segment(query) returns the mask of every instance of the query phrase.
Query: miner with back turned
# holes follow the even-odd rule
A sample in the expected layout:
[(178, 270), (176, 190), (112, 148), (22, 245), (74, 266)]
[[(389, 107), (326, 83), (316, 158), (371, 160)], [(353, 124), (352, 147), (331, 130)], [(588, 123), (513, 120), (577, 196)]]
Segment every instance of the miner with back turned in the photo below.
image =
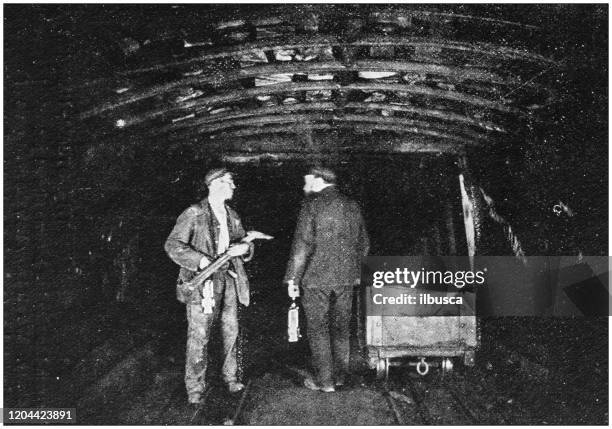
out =
[[(185, 382), (189, 403), (199, 403), (206, 387), (206, 374), (208, 358), (207, 347), (214, 321), (220, 321), (223, 347), (222, 377), (230, 392), (237, 392), (245, 388), (237, 378), (236, 342), (238, 334), (238, 304), (249, 306), (249, 285), (243, 263), (245, 255), (252, 256), (252, 244), (241, 241), (246, 235), (238, 214), (225, 203), (233, 197), (235, 188), (232, 173), (224, 168), (210, 170), (203, 180), (208, 190), (208, 197), (186, 209), (179, 217), (165, 244), (165, 249), (170, 258), (181, 267), (177, 287), (177, 298), (186, 305), (188, 325), (187, 352), (185, 368)], [(200, 271), (225, 252), (231, 256), (230, 261), (213, 273), (201, 288), (186, 285)]]
[(291, 298), (299, 296), (299, 286), (303, 288), (302, 302), (306, 314), (307, 330), (312, 357), (312, 363), (316, 373), (316, 380), (306, 378), (305, 383), (306, 388), (334, 393), (336, 387), (343, 385), (349, 372), (349, 326), (354, 285), (360, 282), (361, 258), (369, 252), (369, 239), (361, 212), (357, 203), (339, 192), (336, 185), (336, 175), (332, 170), (321, 167), (312, 167), (304, 177), (306, 197), (299, 214), (285, 280)]

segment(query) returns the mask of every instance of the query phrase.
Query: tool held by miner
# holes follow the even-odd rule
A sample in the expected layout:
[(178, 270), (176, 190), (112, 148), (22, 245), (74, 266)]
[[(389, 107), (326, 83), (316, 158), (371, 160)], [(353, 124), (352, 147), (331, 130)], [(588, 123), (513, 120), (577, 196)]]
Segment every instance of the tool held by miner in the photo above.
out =
[[(233, 257), (226, 251), (200, 272), (192, 279), (184, 284), (183, 286), (193, 290), (200, 288), (203, 283), (205, 283), (201, 290), (202, 294), (202, 306), (206, 313), (212, 313), (212, 308), (215, 305), (213, 295), (212, 286), (212, 282), (205, 282), (213, 273), (217, 271)], [(273, 239), (274, 237), (258, 231), (248, 231), (241, 242), (248, 243), (258, 239), (269, 240)]]

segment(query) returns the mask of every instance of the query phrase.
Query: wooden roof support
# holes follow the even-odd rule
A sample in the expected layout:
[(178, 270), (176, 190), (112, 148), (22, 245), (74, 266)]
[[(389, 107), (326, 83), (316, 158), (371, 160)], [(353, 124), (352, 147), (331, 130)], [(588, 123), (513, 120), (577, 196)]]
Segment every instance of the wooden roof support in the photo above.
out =
[(404, 127), (400, 125), (374, 123), (370, 125), (348, 123), (346, 124), (338, 124), (342, 127), (347, 128), (364, 133), (370, 133), (374, 130), (380, 131), (391, 132), (398, 134), (412, 134), (446, 140), (468, 146), (474, 146), (482, 143), (484, 139), (480, 140), (473, 138), (467, 138), (454, 135), (431, 129), (420, 129), (417, 127)]
[(312, 111), (325, 112), (340, 111), (344, 112), (348, 109), (356, 109), (372, 111), (382, 110), (406, 113), (419, 117), (429, 118), (452, 123), (457, 123), (488, 131), (503, 133), (507, 132), (504, 128), (497, 124), (491, 122), (478, 120), (456, 113), (432, 109), (427, 109), (410, 106), (379, 103), (351, 102), (340, 108), (334, 103), (328, 102), (311, 102), (278, 106), (257, 108), (191, 119), (168, 125), (154, 132), (154, 134), (161, 134), (186, 128), (196, 127), (207, 124), (219, 124), (226, 121), (271, 115), (278, 115)]
[(423, 17), (446, 21), (450, 19), (464, 20), (473, 21), (488, 22), (496, 25), (516, 27), (534, 31), (540, 30), (540, 27), (532, 25), (516, 22), (485, 17), (481, 17), (472, 15), (467, 15), (451, 13), (422, 10), (415, 10), (411, 11), (401, 12), (401, 15), (406, 15), (423, 18)]
[(449, 100), (508, 113), (519, 113), (518, 109), (506, 106), (500, 101), (493, 101), (480, 97), (457, 92), (434, 89), (428, 87), (404, 84), (374, 83), (355, 83), (344, 86), (333, 82), (318, 81), (320, 82), (292, 82), (240, 90), (229, 91), (222, 95), (215, 95), (198, 99), (199, 105), (216, 105), (259, 96), (306, 91), (343, 90), (357, 90), (373, 92), (375, 91), (400, 92), (412, 95), (418, 95), (445, 100)]
[(126, 71), (121, 74), (127, 76), (142, 73), (165, 70), (213, 60), (244, 55), (254, 50), (280, 50), (314, 48), (324, 48), (330, 46), (344, 47), (382, 45), (408, 47), (425, 47), (474, 53), (482, 56), (483, 61), (490, 60), (496, 61), (500, 59), (517, 60), (550, 65), (558, 64), (555, 60), (536, 54), (520, 50), (482, 42), (476, 43), (459, 42), (442, 39), (432, 40), (431, 38), (382, 36), (365, 37), (349, 43), (341, 41), (337, 37), (329, 35), (297, 35), (283, 39), (287, 42), (283, 44), (276, 44), (268, 40), (242, 44), (236, 47), (219, 47), (208, 53), (185, 60), (145, 67)]
[(230, 121), (226, 121), (219, 123), (212, 123), (198, 127), (196, 131), (197, 134), (212, 134), (230, 128), (240, 128), (253, 127), (257, 126), (261, 127), (274, 124), (300, 123), (311, 122), (322, 122), (334, 120), (333, 112), (328, 113), (315, 113), (304, 115), (275, 115), (261, 116), (245, 119), (241, 119)]
[[(295, 135), (297, 131), (294, 125), (285, 126), (269, 127), (257, 127), (244, 129), (237, 131), (229, 132), (210, 136), (210, 139), (214, 140), (238, 137), (248, 137), (253, 135), (270, 134), (275, 134), (282, 133)], [(309, 125), (309, 129), (312, 131), (329, 131), (334, 129), (334, 126), (326, 123), (314, 123)]]
[[(341, 128), (345, 128), (352, 131), (356, 131), (367, 134), (374, 130), (396, 133), (397, 134), (411, 134), (439, 139), (457, 143), (461, 145), (478, 145), (478, 140), (459, 137), (445, 133), (429, 129), (421, 129), (414, 127), (404, 127), (395, 125), (381, 124), (374, 124), (365, 126), (351, 122), (341, 121), (332, 125), (321, 123), (315, 123), (308, 125), (312, 131), (331, 130)], [(210, 137), (212, 139), (221, 139), (221, 140), (265, 134), (296, 134), (296, 129), (295, 125), (281, 125), (283, 126), (246, 128), (236, 131), (219, 134)]]
[(505, 85), (517, 85), (521, 83), (515, 76), (507, 76), (503, 77), (496, 73), (482, 68), (465, 66), (466, 67), (460, 67), (429, 63), (423, 63), (404, 61), (382, 61), (368, 60), (366, 61), (356, 61), (352, 68), (365, 71), (391, 71), (403, 73), (409, 72), (433, 74), (445, 76), (460, 82), (466, 80), (470, 80)]
[[(366, 134), (360, 136), (356, 135), (349, 138), (326, 138), (320, 141), (316, 136), (313, 140), (314, 145), (296, 144), (295, 134), (288, 133), (284, 138), (280, 133), (276, 135), (265, 135), (261, 137), (254, 135), (237, 136), (229, 135), (206, 141), (204, 148), (206, 152), (227, 154), (232, 153), (239, 153), (243, 156), (258, 156), (264, 154), (284, 155), (315, 156), (328, 156), (339, 153), (367, 154), (372, 153), (411, 153), (415, 152), (454, 153), (464, 153), (466, 145), (475, 145), (472, 143), (452, 142), (444, 139), (430, 136), (414, 135), (397, 136)], [(326, 131), (326, 126), (321, 126), (317, 131)]]
[(300, 124), (307, 123), (332, 122), (333, 124), (348, 123), (363, 124), (367, 123), (369, 127), (386, 126), (393, 126), (396, 133), (400, 129), (408, 128), (425, 132), (432, 132), (446, 135), (461, 136), (475, 140), (484, 141), (490, 138), (487, 135), (471, 131), (467, 129), (448, 126), (442, 128), (438, 127), (432, 127), (429, 122), (409, 119), (358, 114), (348, 114), (340, 116), (336, 116), (332, 111), (328, 113), (320, 113), (301, 115), (278, 115), (260, 116), (252, 118), (227, 121), (220, 123), (214, 123), (202, 126), (197, 129), (196, 133), (202, 133), (213, 134), (229, 128), (237, 128), (260, 127), (276, 124), (286, 124), (291, 123)]
[[(200, 85), (204, 82), (219, 79), (214, 77), (190, 77), (163, 85), (152, 87), (138, 94), (134, 94), (114, 103), (110, 102), (103, 104), (80, 115), (81, 119), (89, 118), (114, 109), (152, 97), (160, 95), (177, 88)], [(379, 84), (373, 83), (353, 84), (342, 87), (349, 88), (354, 85), (358, 89), (372, 87), (372, 90), (382, 90), (384, 85), (390, 90), (397, 90), (425, 95), (452, 93), (452, 91), (444, 91), (405, 84)], [(289, 84), (268, 85), (250, 89), (258, 90), (255, 95), (260, 95), (271, 90), (280, 88), (284, 91), (292, 91), (290, 85), (295, 85), (295, 91), (325, 89), (339, 89), (340, 85), (332, 83), (319, 82), (313, 83), (309, 82), (303, 83), (293, 82)], [(396, 71), (404, 66), (406, 70), (430, 70), (430, 73), (446, 72), (452, 74), (462, 75), (459, 70), (433, 65), (418, 65), (406, 63), (398, 63), (394, 66)], [(381, 70), (389, 70), (385, 67), (387, 63), (368, 62), (362, 70), (379, 70), (377, 65), (381, 65)], [(224, 96), (211, 96), (207, 98), (198, 98), (198, 103), (213, 103), (222, 101)], [(283, 73), (281, 69), (270, 66), (265, 68), (276, 74)], [(469, 76), (475, 76), (476, 71), (467, 69), (464, 75), (467, 80)], [(159, 116), (166, 111), (160, 110), (146, 114), (152, 117)], [(329, 63), (320, 69), (315, 67), (318, 71), (327, 70), (326, 67), (335, 67)], [(184, 109), (180, 106), (170, 107), (167, 111)], [(465, 96), (464, 101), (472, 97), (476, 100), (481, 97)], [(227, 101), (238, 99), (237, 97), (228, 97)], [(336, 70), (352, 70), (340, 67)], [(298, 68), (286, 67), (288, 69), (298, 70)], [(259, 71), (251, 76), (260, 75)], [(484, 79), (484, 71), (480, 76)], [(395, 85), (395, 89), (387, 85)], [(358, 65), (353, 70), (359, 70)], [(246, 93), (248, 89), (239, 92)], [(233, 75), (240, 76), (241, 72)], [(378, 88), (374, 85), (383, 85)], [(142, 121), (132, 121), (136, 123)], [(323, 84), (328, 86), (319, 86)]]
[(123, 106), (159, 95), (174, 89), (186, 86), (195, 85), (199, 83), (201, 79), (196, 76), (165, 84), (153, 86), (135, 94), (131, 94), (116, 101), (104, 103), (94, 108), (80, 114), (80, 119), (85, 119), (102, 114), (107, 111), (116, 109)]
[[(423, 38), (402, 38), (382, 37), (361, 40), (350, 43), (339, 43), (336, 39), (327, 37), (315, 41), (305, 40), (301, 35), (298, 39), (301, 43), (290, 43), (286, 45), (270, 46), (261, 43), (243, 45), (240, 49), (225, 48), (222, 52), (202, 56), (181, 62), (177, 62), (153, 67), (145, 70), (160, 70), (228, 56), (232, 57), (250, 52), (254, 49), (265, 50), (307, 48), (325, 48), (331, 45), (343, 47), (352, 46), (379, 46), (383, 45), (420, 47), (474, 52), (480, 55), (492, 57), (493, 65), (498, 65), (500, 57), (524, 61), (533, 61), (550, 66), (559, 66), (557, 62), (538, 55), (494, 45), (482, 44), (469, 44), (440, 40), (434, 40)], [(486, 80), (488, 74), (493, 83), (506, 84), (514, 84), (513, 79), (499, 79), (495, 73), (479, 70), (479, 67), (462, 68), (435, 64), (421, 64), (414, 62), (374, 61), (362, 61), (343, 69), (348, 70), (376, 70), (393, 67), (391, 70), (402, 71), (420, 71), (430, 73), (439, 73), (459, 80), (463, 79)], [(183, 86), (189, 86), (224, 80), (224, 72), (214, 76), (193, 76), (168, 83), (151, 87), (140, 92), (122, 97), (113, 102), (108, 102), (82, 113), (79, 118), (85, 119), (125, 105), (149, 98)], [(277, 64), (270, 66), (270, 73), (283, 68), (299, 70), (306, 70), (310, 67), (316, 68), (337, 67), (333, 63), (323, 64), (312, 62), (301, 62), (303, 63)], [(227, 73), (229, 80), (256, 75), (246, 68)], [(254, 73), (264, 73), (265, 68)]]
[(469, 80), (504, 85), (519, 85), (525, 83), (513, 76), (502, 77), (497, 73), (474, 67), (460, 67), (428, 63), (405, 61), (393, 61), (361, 60), (349, 65), (345, 65), (339, 62), (315, 62), (317, 61), (279, 63), (243, 68), (236, 71), (231, 71), (215, 76), (203, 76), (202, 81), (210, 84), (254, 77), (279, 74), (306, 74), (326, 72), (353, 71), (375, 71), (404, 73), (433, 74), (447, 77), (454, 83)]
[[(479, 121), (454, 112), (431, 109), (426, 109), (407, 105), (358, 102), (352, 102), (340, 107), (330, 102), (322, 103), (307, 103), (250, 109), (242, 113), (231, 112), (208, 116), (197, 116), (192, 119), (165, 126), (160, 130), (160, 134), (175, 129), (180, 129), (195, 125), (254, 115), (265, 114), (266, 108), (275, 113), (280, 113), (304, 110), (322, 110), (339, 109), (343, 107), (372, 110), (377, 109), (390, 111), (411, 113), (454, 122), (460, 122), (489, 131), (504, 131), (500, 126), (486, 121)], [(381, 84), (371, 83), (341, 86), (331, 83), (316, 84), (310, 83), (295, 83), (293, 87), (283, 84), (254, 88), (250, 90), (236, 91), (226, 95), (226, 102), (238, 101), (238, 97), (250, 98), (268, 93), (291, 92), (290, 88), (295, 88), (294, 91), (307, 90), (334, 89), (358, 89), (366, 91), (388, 91), (392, 89), (407, 89), (411, 92), (419, 95), (432, 93), (451, 100), (464, 102), (474, 96), (465, 95), (460, 93), (426, 88), (422, 91), (411, 86), (400, 84)], [(187, 101), (177, 105), (151, 111), (135, 116), (129, 116), (121, 118), (123, 127), (133, 126), (147, 121), (182, 111), (187, 115), (192, 113), (198, 114), (212, 99), (204, 97)], [(475, 97), (477, 105), (489, 109), (497, 104), (489, 101), (483, 98)], [(518, 114), (518, 110), (498, 104), (499, 110)], [(219, 98), (214, 98), (213, 102), (218, 102)], [(285, 85), (280, 90), (279, 85)]]
[[(422, 96), (468, 104), (481, 108), (495, 110), (506, 113), (520, 114), (520, 110), (505, 105), (500, 101), (493, 101), (485, 98), (453, 91), (434, 89), (428, 87), (404, 84), (374, 83), (355, 83), (343, 86), (334, 82), (320, 81), (316, 82), (298, 82), (284, 83), (240, 90), (232, 90), (224, 94), (198, 98), (176, 106), (145, 113), (144, 118), (157, 117), (175, 111), (204, 108), (204, 107), (234, 102), (259, 96), (307, 91), (341, 90), (346, 91), (350, 90), (391, 92), (398, 92), (418, 96)], [(141, 122), (136, 118), (132, 118), (125, 121), (125, 123), (134, 123)]]
[(508, 86), (507, 90), (511, 90), (520, 85), (527, 88), (532, 87), (541, 91), (541, 86), (532, 82), (526, 83), (513, 76), (503, 77), (498, 73), (477, 67), (459, 67), (430, 63), (403, 61), (387, 61), (368, 60), (364, 61), (357, 61), (353, 64), (347, 65), (334, 61), (317, 62), (319, 61), (277, 63), (225, 71), (217, 71), (213, 73), (199, 76), (196, 84), (194, 78), (190, 77), (175, 81), (172, 85), (185, 86), (207, 84), (213, 86), (219, 86), (234, 81), (250, 78), (263, 77), (281, 74), (301, 74), (351, 72), (365, 71), (428, 74), (443, 76), (449, 79), (449, 83), (456, 84), (467, 80), (502, 86)]
[(504, 105), (502, 101), (494, 101), (477, 96), (464, 94), (456, 91), (449, 91), (434, 89), (422, 86), (397, 84), (377, 83), (357, 83), (348, 85), (344, 88), (352, 89), (356, 89), (364, 91), (378, 91), (401, 92), (408, 93), (412, 95), (421, 95), (433, 98), (449, 100), (469, 104), (480, 107), (496, 110), (507, 113), (519, 113), (518, 109)]
[(302, 163), (306, 160), (328, 160), (332, 158), (335, 160), (349, 160), (361, 156), (367, 156), (369, 160), (373, 157), (387, 157), (391, 154), (418, 153), (433, 153), (438, 154), (442, 153), (456, 155), (462, 153), (462, 149), (455, 145), (440, 143), (417, 143), (407, 142), (390, 149), (386, 149), (374, 147), (370, 150), (344, 150), (331, 153), (295, 152), (275, 152), (271, 151), (253, 154), (255, 153), (236, 151), (229, 152), (225, 150), (222, 152), (221, 159), (226, 163), (248, 164), (252, 163), (256, 164), (269, 162), (273, 163), (278, 162), (297, 162)]
[(260, 107), (251, 109), (241, 110), (234, 112), (227, 112), (214, 115), (205, 116), (179, 122), (175, 124), (171, 124), (161, 128), (156, 134), (160, 134), (181, 129), (195, 127), (202, 125), (221, 123), (228, 120), (243, 119), (259, 116), (272, 115), (278, 114), (279, 115), (308, 111), (319, 111), (317, 112), (333, 111), (338, 108), (336, 104), (332, 102), (313, 102), (309, 103), (301, 103), (284, 105), (267, 107)]
[[(447, 23), (453, 20), (462, 21), (467, 21), (477, 24), (483, 22), (489, 23), (498, 26), (522, 29), (530, 31), (536, 31), (541, 29), (538, 26), (500, 19), (481, 16), (420, 9), (421, 8), (409, 9), (402, 5), (380, 3), (376, 5), (370, 5), (367, 13), (362, 13), (360, 17), (367, 20), (371, 23), (386, 22), (402, 23), (400, 27), (408, 27), (410, 22), (409, 18), (417, 18), (431, 22), (437, 22), (441, 21)], [(303, 10), (285, 9), (274, 13), (282, 13), (282, 15), (270, 15), (270, 11), (265, 9), (261, 11), (265, 16), (260, 18), (256, 17), (250, 18), (248, 22), (255, 26), (259, 26), (272, 25), (284, 23), (294, 25), (299, 21), (303, 20), (304, 16)], [(311, 11), (323, 18), (333, 16), (333, 12), (327, 12), (321, 8)], [(346, 10), (337, 12), (344, 13), (351, 13)], [(351, 14), (352, 17), (358, 17), (354, 14)]]
[(383, 110), (397, 112), (409, 113), (425, 117), (433, 118), (450, 122), (456, 122), (490, 131), (494, 131), (502, 133), (508, 132), (502, 126), (488, 121), (482, 121), (474, 119), (465, 115), (459, 114), (452, 112), (433, 109), (426, 109), (407, 105), (376, 103), (352, 102), (343, 106), (347, 109)]
[(476, 132), (463, 128), (458, 128), (450, 126), (446, 126), (441, 128), (431, 126), (429, 122), (414, 120), (408, 120), (404, 118), (384, 117), (374, 117), (367, 115), (347, 114), (335, 119), (334, 122), (340, 122), (355, 123), (358, 130), (361, 125), (367, 123), (367, 129), (378, 129), (379, 126), (381, 130), (393, 131), (400, 134), (405, 132), (418, 133), (434, 136), (438, 135), (442, 138), (454, 140), (455, 135), (458, 141), (463, 141), (467, 139), (477, 142), (482, 142), (494, 138), (488, 135)]

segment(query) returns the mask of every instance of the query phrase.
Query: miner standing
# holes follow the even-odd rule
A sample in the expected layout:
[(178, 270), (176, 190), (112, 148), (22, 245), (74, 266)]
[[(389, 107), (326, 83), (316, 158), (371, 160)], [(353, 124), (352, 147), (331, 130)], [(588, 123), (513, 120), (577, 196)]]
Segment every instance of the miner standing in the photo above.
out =
[(336, 174), (328, 168), (314, 167), (304, 177), (304, 191), (307, 196), (300, 211), (285, 279), (290, 297), (299, 296), (299, 287), (304, 288), (302, 301), (307, 321), (307, 330), (314, 368), (316, 372), (316, 380), (306, 379), (304, 384), (308, 389), (332, 392), (345, 383), (349, 372), (350, 338), (350, 324), (353, 288), (360, 280), (361, 258), (369, 252), (369, 241), (361, 211), (357, 203), (340, 193), (336, 187)]
[[(188, 208), (179, 216), (173, 229), (165, 243), (165, 249), (170, 258), (181, 267), (177, 285), (177, 299), (186, 304), (188, 330), (185, 372), (185, 382), (189, 403), (199, 403), (206, 386), (205, 380), (208, 358), (207, 346), (210, 339), (213, 321), (220, 321), (223, 349), (222, 377), (230, 392), (238, 392), (245, 387), (237, 378), (236, 342), (238, 335), (238, 304), (249, 306), (249, 284), (243, 264), (245, 255), (252, 256), (252, 244), (239, 241), (246, 235), (241, 222), (236, 212), (227, 205), (226, 201), (231, 200), (235, 189), (232, 173), (224, 168), (210, 170), (203, 179), (208, 191), (208, 196), (199, 203)], [(226, 251), (233, 257), (227, 264), (213, 274), (202, 289), (183, 286), (201, 270), (206, 267), (215, 259)], [(215, 300), (205, 306), (202, 294), (208, 294)]]

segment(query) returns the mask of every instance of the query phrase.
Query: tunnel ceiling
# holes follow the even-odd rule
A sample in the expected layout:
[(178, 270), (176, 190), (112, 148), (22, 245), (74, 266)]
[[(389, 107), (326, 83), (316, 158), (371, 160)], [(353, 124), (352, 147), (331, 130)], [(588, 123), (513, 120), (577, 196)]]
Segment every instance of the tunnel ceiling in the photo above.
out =
[[(539, 45), (548, 29), (530, 23), (523, 9), (523, 21), (512, 20), (512, 10), (501, 8), (477, 9), (406, 6), (351, 6), (309, 5), (276, 7), (258, 5), (230, 9), (166, 5), (166, 15), (141, 8), (107, 10), (95, 25), (79, 27), (88, 29), (92, 50), (110, 64), (107, 70), (91, 68), (86, 80), (67, 87), (67, 91), (81, 96), (74, 98), (75, 118), (89, 129), (113, 133), (137, 133), (149, 139), (189, 140), (210, 148), (246, 154), (309, 152), (318, 150), (376, 152), (461, 151), (468, 146), (489, 145), (500, 139), (511, 139), (542, 119), (540, 114), (557, 101), (554, 78), (565, 66)], [(66, 12), (53, 17), (56, 23), (71, 17), (74, 35), (79, 16)], [(312, 138), (319, 134), (334, 135), (333, 139)], [(86, 8), (79, 18), (87, 22)]]

